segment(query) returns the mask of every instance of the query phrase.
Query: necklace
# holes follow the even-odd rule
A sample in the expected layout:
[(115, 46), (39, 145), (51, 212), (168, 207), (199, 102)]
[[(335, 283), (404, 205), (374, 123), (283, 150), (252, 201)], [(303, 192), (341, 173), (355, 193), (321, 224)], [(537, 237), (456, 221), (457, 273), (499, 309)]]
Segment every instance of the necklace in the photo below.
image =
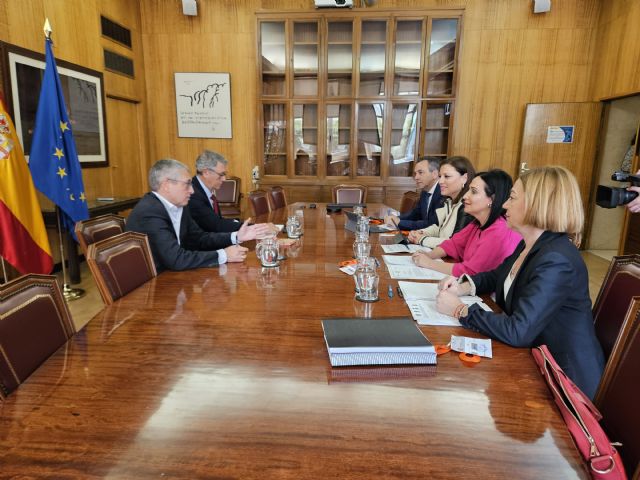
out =
[(513, 279), (516, 275), (520, 268), (530, 249), (531, 248), (525, 248), (521, 253), (514, 263), (509, 273), (510, 278)]

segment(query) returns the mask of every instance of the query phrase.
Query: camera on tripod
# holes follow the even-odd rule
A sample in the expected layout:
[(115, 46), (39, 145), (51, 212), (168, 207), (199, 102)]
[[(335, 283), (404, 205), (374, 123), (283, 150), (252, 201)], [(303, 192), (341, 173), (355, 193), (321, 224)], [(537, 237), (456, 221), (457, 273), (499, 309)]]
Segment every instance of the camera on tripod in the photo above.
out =
[[(624, 205), (630, 202), (638, 196), (638, 192), (627, 191), (625, 187), (614, 187), (599, 185), (598, 184), (596, 196), (596, 204), (601, 207), (608, 208), (614, 208), (618, 206)], [(615, 171), (610, 179), (620, 182), (630, 182), (632, 186), (636, 186), (640, 187), (640, 176), (633, 175), (620, 171)]]

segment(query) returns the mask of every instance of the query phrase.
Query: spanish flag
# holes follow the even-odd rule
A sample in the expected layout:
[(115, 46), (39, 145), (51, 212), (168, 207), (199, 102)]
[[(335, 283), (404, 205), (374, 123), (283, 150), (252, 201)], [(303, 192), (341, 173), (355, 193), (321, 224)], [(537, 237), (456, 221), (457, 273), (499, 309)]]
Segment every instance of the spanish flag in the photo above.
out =
[(15, 128), (0, 97), (0, 255), (22, 273), (51, 273), (53, 266), (51, 251), (34, 185), (19, 141), (15, 133)]

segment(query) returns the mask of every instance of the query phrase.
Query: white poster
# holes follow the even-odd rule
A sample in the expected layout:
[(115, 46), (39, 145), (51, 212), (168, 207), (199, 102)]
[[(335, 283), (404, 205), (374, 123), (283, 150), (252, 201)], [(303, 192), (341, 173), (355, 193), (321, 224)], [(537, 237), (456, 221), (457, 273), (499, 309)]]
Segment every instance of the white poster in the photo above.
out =
[(546, 143), (573, 143), (573, 139), (574, 131), (575, 126), (548, 126), (547, 133)]
[(230, 79), (229, 73), (175, 73), (176, 106), (179, 137), (206, 138), (232, 138)]

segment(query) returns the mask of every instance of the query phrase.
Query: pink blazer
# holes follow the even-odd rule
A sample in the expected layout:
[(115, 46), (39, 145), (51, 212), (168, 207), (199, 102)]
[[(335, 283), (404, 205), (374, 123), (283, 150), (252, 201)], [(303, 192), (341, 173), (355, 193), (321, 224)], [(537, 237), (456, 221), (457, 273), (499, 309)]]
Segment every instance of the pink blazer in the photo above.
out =
[(471, 223), (450, 238), (439, 245), (446, 253), (450, 257), (456, 262), (453, 267), (452, 274), (457, 277), (465, 273), (471, 275), (486, 271), (492, 270), (502, 263), (505, 258), (511, 255), (522, 238), (519, 234), (509, 229), (504, 218), (500, 217), (483, 232), (475, 221)]

